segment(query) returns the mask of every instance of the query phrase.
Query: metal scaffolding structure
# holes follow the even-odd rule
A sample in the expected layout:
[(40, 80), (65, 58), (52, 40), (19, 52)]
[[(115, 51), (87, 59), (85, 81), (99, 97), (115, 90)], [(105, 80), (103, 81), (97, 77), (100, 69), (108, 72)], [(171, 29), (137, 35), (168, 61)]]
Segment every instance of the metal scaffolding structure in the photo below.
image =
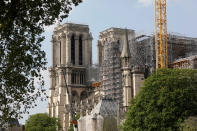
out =
[(169, 49), (168, 56), (169, 64), (171, 64), (176, 60), (182, 58), (184, 58), (192, 56), (197, 55), (197, 43), (196, 39), (190, 37), (186, 37), (179, 34), (179, 35), (173, 33), (169, 33), (168, 36), (168, 51)]
[(110, 43), (105, 43), (104, 47), (104, 51), (103, 62), (101, 69), (102, 88), (104, 93), (104, 97), (107, 98), (114, 99), (112, 100), (117, 100), (117, 102), (121, 103), (122, 101), (122, 77), (121, 68), (121, 64), (120, 53), (121, 55), (120, 48), (120, 43), (118, 42), (114, 42)]
[[(114, 40), (113, 42), (108, 42), (106, 41), (102, 43), (102, 50), (100, 53), (102, 62), (100, 62), (99, 71), (100, 69), (100, 80), (103, 94), (105, 98), (108, 98), (116, 100), (121, 103), (122, 101), (122, 83), (123, 77), (122, 79), (121, 60), (120, 55), (122, 51), (122, 43)], [(129, 45), (131, 56), (130, 66), (133, 67), (137, 67), (143, 72), (148, 72), (148, 74), (156, 69), (155, 42), (155, 36), (153, 35), (150, 36), (142, 35), (140, 36), (139, 36), (129, 40)], [(178, 59), (192, 56), (197, 55), (197, 40), (193, 38), (192, 38), (171, 33), (167, 35), (168, 43), (167, 42), (168, 53), (168, 65), (170, 68), (174, 68), (173, 67), (172, 63)]]
[[(132, 62), (131, 64), (136, 65), (142, 67), (144, 67), (144, 65), (148, 65), (149, 67), (156, 68), (156, 59), (155, 54), (156, 52), (154, 47), (155, 45), (155, 40), (154, 42), (155, 36), (148, 36), (142, 35), (144, 36), (137, 37), (133, 43), (133, 44), (130, 43), (131, 58)], [(192, 56), (197, 55), (197, 40), (194, 38), (182, 36), (183, 35), (173, 33), (169, 33), (167, 36), (168, 42), (167, 41), (168, 55), (168, 64), (169, 68), (173, 68), (171, 64), (178, 59)]]

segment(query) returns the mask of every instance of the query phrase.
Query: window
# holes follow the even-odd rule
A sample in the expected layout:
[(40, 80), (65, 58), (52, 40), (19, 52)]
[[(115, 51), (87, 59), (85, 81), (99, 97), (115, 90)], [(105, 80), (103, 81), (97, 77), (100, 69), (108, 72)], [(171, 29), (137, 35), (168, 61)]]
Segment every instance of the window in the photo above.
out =
[(74, 35), (72, 35), (71, 40), (71, 62), (74, 66), (75, 62), (75, 39)]
[(76, 78), (77, 74), (74, 70), (71, 74), (71, 84), (78, 84), (76, 82)]
[(85, 84), (85, 73), (84, 72), (80, 72), (80, 84)]
[(82, 65), (83, 63), (83, 45), (81, 44), (83, 44), (82, 40), (82, 36), (80, 36), (79, 39), (79, 65)]
[(82, 84), (82, 73), (80, 73), (80, 84)]
[(61, 64), (61, 47), (62, 49), (61, 45), (62, 47), (61, 42), (60, 40), (60, 55), (59, 53), (60, 57), (60, 60), (59, 58), (60, 62), (60, 66)]
[(74, 84), (74, 73), (72, 73), (71, 76), (71, 84)]

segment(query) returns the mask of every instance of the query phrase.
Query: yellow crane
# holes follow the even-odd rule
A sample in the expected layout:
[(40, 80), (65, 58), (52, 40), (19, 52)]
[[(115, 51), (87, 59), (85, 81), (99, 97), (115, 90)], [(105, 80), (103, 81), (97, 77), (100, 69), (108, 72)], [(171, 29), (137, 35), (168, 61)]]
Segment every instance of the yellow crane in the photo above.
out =
[(168, 60), (167, 43), (167, 22), (166, 5), (166, 0), (156, 0), (154, 1), (155, 11), (155, 45), (156, 61), (156, 69), (163, 68), (168, 68)]

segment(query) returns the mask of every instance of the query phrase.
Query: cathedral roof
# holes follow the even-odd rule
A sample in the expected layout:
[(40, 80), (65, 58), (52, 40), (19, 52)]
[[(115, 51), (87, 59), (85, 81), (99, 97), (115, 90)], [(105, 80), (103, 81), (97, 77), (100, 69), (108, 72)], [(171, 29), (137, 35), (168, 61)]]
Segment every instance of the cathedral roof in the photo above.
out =
[(125, 39), (123, 45), (123, 47), (121, 55), (122, 58), (126, 57), (130, 57), (131, 56), (129, 48), (128, 35), (128, 31), (129, 30), (125, 29)]
[(99, 101), (99, 102), (92, 111), (91, 114), (98, 114), (102, 116), (116, 116), (117, 114), (118, 105), (114, 100), (110, 99), (103, 99)]

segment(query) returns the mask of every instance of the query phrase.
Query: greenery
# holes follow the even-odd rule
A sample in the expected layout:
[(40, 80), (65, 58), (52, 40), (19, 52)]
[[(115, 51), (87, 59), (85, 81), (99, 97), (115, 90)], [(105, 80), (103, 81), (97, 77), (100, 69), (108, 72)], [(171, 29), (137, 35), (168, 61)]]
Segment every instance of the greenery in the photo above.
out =
[[(0, 125), (12, 118), (21, 118), (21, 113), (28, 113), (28, 109), (34, 107), (36, 99), (42, 95), (45, 91), (43, 78), (41, 74), (41, 71), (46, 69), (46, 61), (45, 52), (41, 48), (41, 43), (45, 38), (41, 35), (44, 31), (44, 27), (51, 25), (55, 23), (57, 19), (62, 20), (67, 17), (71, 9), (75, 6), (79, 4), (83, 0), (1, 0), (0, 3), (0, 54), (0, 104), (1, 105), (0, 112)], [(35, 87), (35, 78), (39, 80), (40, 87), (37, 90)]]
[(57, 118), (52, 118), (47, 115), (49, 114), (43, 113), (39, 113), (41, 114), (36, 114), (29, 117), (29, 118), (26, 122), (25, 127), (25, 131), (56, 131), (56, 129), (59, 129), (60, 131), (60, 123), (59, 123)]
[(197, 131), (197, 117), (190, 116), (188, 119), (186, 119), (182, 125), (182, 127), (183, 131)]
[(190, 116), (197, 116), (197, 70), (185, 69), (162, 69), (164, 70), (159, 70), (154, 73), (148, 78), (145, 81), (141, 91), (136, 97), (136, 98), (131, 101), (131, 106), (129, 107), (125, 122), (124, 122), (122, 127), (123, 131), (145, 131), (149, 130), (162, 131), (170, 131), (181, 130), (181, 123)]

